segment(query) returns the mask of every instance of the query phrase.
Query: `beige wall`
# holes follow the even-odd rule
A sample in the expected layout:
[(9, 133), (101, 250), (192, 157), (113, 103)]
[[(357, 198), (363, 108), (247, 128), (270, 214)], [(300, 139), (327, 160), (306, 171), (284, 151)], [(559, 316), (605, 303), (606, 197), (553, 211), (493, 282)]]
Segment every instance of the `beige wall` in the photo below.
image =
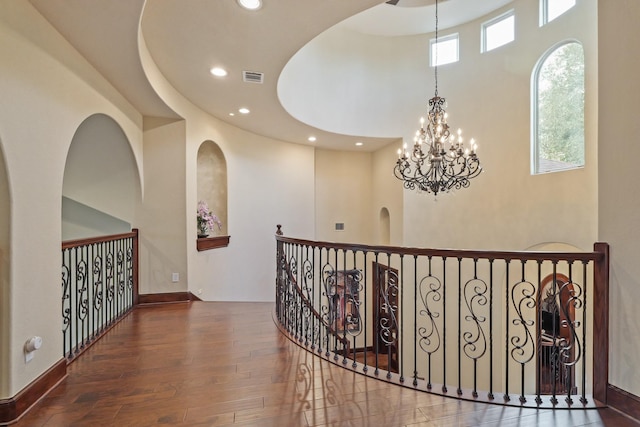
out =
[(375, 238), (373, 243), (378, 244), (386, 244), (381, 240), (380, 221), (380, 213), (381, 209), (386, 208), (389, 213), (389, 244), (393, 246), (401, 246), (403, 243), (403, 225), (404, 205), (403, 200), (405, 193), (402, 187), (402, 183), (393, 176), (393, 167), (397, 158), (396, 150), (401, 146), (401, 140), (398, 143), (392, 144), (374, 153), (372, 161), (373, 168), (372, 175), (373, 182), (372, 205), (372, 213), (374, 224), (374, 234)]
[(4, 158), (2, 151), (2, 135), (0, 130), (0, 397), (9, 396), (9, 370), (10, 366), (9, 361), (11, 357), (10, 336), (10, 330), (9, 325), (11, 320), (10, 313), (10, 296), (11, 298), (10, 279), (11, 258), (10, 251), (10, 218), (11, 214), (10, 209), (10, 198), (8, 178)]
[[(314, 152), (312, 147), (282, 142), (250, 133), (205, 114), (174, 90), (157, 69), (141, 38), (140, 47), (143, 66), (152, 85), (164, 101), (186, 121), (185, 196), (186, 251), (188, 270), (188, 290), (206, 300), (229, 301), (273, 301), (273, 279), (275, 260), (275, 239), (276, 224), (282, 224), (285, 234), (303, 238), (314, 238), (314, 187)], [(221, 149), (227, 162), (228, 220), (227, 230), (230, 237), (229, 247), (200, 252), (196, 251), (196, 235), (195, 209), (198, 200), (197, 183), (197, 153), (202, 141), (214, 141)], [(149, 283), (150, 292), (157, 292), (157, 285)]]
[[(142, 148), (141, 116), (83, 59), (26, 1), (2, 1), (0, 5), (0, 57), (5, 58), (0, 69), (0, 141), (6, 166), (8, 187), (11, 203), (11, 226), (9, 291), (3, 286), (3, 296), (9, 295), (8, 310), (3, 309), (0, 327), (3, 341), (0, 398), (12, 396), (61, 358), (62, 340), (60, 310), (60, 261), (62, 185), (65, 162), (70, 144), (77, 129), (86, 118), (97, 113), (106, 114), (118, 123), (130, 144), (135, 155), (139, 155)], [(43, 337), (43, 345), (30, 363), (24, 363), (23, 343), (34, 334)], [(141, 159), (137, 158), (138, 170), (142, 173)]]
[[(136, 209), (136, 219), (133, 226), (139, 227), (140, 263), (139, 290), (141, 294), (184, 291), (188, 289), (186, 246), (185, 177), (185, 124), (183, 120), (169, 122), (145, 117), (144, 145), (145, 183), (146, 192), (144, 198)], [(172, 282), (172, 273), (179, 273), (179, 282)]]
[[(517, 0), (490, 15), (452, 29), (443, 29), (441, 35), (457, 32), (460, 38), (460, 61), (439, 67), (439, 94), (448, 100), (449, 124), (455, 129), (461, 126), (465, 138), (475, 138), (479, 146), (479, 154), (484, 170), (483, 174), (472, 182), (471, 187), (450, 195), (441, 195), (434, 201), (434, 196), (405, 191), (400, 199), (395, 197), (390, 208), (401, 212), (403, 218), (395, 220), (391, 211), (391, 225), (396, 229), (403, 223), (402, 234), (395, 242), (409, 246), (504, 249), (522, 249), (542, 242), (559, 241), (589, 250), (597, 234), (597, 10), (594, 2), (579, 2), (571, 11), (543, 27), (539, 26), (538, 1)], [(427, 115), (428, 100), (434, 94), (434, 70), (428, 66), (428, 45), (432, 34), (410, 36), (384, 37), (361, 34), (339, 27), (322, 34), (298, 52), (287, 65), (280, 80), (279, 95), (284, 105), (301, 120), (331, 131), (372, 136), (396, 136), (411, 144), (421, 116)], [(531, 154), (530, 131), (531, 77), (537, 63), (544, 53), (561, 41), (576, 40), (584, 46), (586, 66), (586, 167), (577, 170), (534, 176), (530, 174)], [(517, 34), (514, 42), (487, 53), (480, 53), (482, 23), (510, 9), (515, 9)], [(376, 154), (379, 163), (375, 163), (373, 175), (381, 177), (392, 172), (396, 156), (394, 152), (401, 144)], [(406, 92), (407, 102), (389, 103), (391, 87), (401, 99)], [(390, 189), (375, 189), (373, 197), (380, 199)], [(424, 98), (417, 103), (408, 93), (424, 93)], [(378, 200), (370, 218), (379, 213), (381, 204)], [(316, 168), (316, 174), (327, 174), (321, 166)], [(328, 219), (320, 221), (319, 230), (326, 226)]]
[[(372, 206), (371, 197), (373, 193), (372, 178), (372, 153), (346, 152), (316, 149), (315, 154), (315, 210), (316, 222), (315, 229), (316, 239), (324, 241), (359, 243), (371, 244), (375, 242), (375, 231), (373, 225)], [(338, 232), (335, 228), (337, 223), (344, 223), (344, 230)]]
[[(574, 10), (543, 27), (538, 27), (538, 3), (530, 1), (516, 1), (511, 5), (515, 10), (517, 34), (514, 42), (488, 53), (480, 54), (480, 20), (457, 28), (461, 42), (459, 63), (439, 67), (439, 94), (447, 99), (450, 125), (455, 129), (461, 127), (466, 138), (475, 138), (479, 147), (479, 155), (484, 171), (469, 187), (452, 194), (435, 196), (406, 192), (404, 209), (404, 244), (408, 246), (520, 250), (544, 242), (563, 242), (589, 251), (597, 236), (597, 61), (597, 12), (594, 2), (579, 2)], [(543, 53), (560, 41), (574, 38), (583, 44), (586, 61), (586, 115), (585, 119), (586, 165), (582, 169), (536, 176), (530, 175), (530, 85), (532, 72)]]
[(640, 68), (640, 57), (637, 52), (640, 45), (640, 32), (635, 31), (640, 13), (640, 2), (633, 0), (622, 0), (614, 2), (598, 1), (599, 27), (599, 96), (600, 100), (599, 119), (599, 139), (598, 162), (600, 171), (599, 186), (599, 240), (607, 242), (611, 245), (610, 322), (610, 354), (609, 365), (610, 383), (636, 395), (640, 395), (640, 374), (637, 356), (640, 352), (640, 319), (637, 305), (640, 300), (640, 265), (638, 258), (640, 251), (640, 194), (637, 181), (638, 159), (640, 155), (640, 146), (637, 142), (637, 137), (640, 133), (640, 122), (637, 115), (640, 86), (637, 75)]

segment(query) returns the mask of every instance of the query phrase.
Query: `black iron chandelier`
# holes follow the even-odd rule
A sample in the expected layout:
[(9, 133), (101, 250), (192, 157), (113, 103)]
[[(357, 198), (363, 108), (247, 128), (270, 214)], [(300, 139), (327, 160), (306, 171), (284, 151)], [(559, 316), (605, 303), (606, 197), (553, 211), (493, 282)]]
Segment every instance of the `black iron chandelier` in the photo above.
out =
[(438, 62), (437, 58), (438, 40), (438, 0), (435, 4), (435, 59), (434, 63), (435, 81), (435, 96), (429, 100), (429, 109), (426, 124), (424, 118), (420, 119), (421, 127), (416, 133), (412, 151), (409, 151), (406, 143), (398, 152), (398, 158), (394, 171), (394, 175), (403, 181), (404, 188), (421, 192), (436, 194), (468, 187), (471, 179), (476, 177), (481, 173), (482, 169), (476, 153), (477, 146), (472, 138), (468, 148), (464, 143), (461, 130), (457, 130), (457, 135), (451, 135), (447, 121), (446, 100), (438, 95)]

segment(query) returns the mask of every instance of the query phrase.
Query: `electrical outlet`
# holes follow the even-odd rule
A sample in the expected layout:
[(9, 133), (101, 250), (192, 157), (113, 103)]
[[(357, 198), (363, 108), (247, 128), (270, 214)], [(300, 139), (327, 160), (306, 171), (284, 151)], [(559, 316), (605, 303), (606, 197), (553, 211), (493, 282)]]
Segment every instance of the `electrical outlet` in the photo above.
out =
[(179, 273), (172, 273), (172, 282), (175, 283), (179, 282)]
[(202, 289), (198, 289), (197, 293), (198, 295), (202, 295), (203, 291)]

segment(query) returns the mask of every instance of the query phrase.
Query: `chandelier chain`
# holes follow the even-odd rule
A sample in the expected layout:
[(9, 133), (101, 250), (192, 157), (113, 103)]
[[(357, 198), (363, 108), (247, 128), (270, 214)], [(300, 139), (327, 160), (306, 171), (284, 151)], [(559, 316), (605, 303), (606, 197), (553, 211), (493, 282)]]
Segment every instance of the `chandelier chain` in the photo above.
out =
[(438, 97), (438, 49), (439, 51), (438, 42), (438, 0), (436, 0), (435, 3), (435, 41), (434, 45), (435, 49), (434, 65), (435, 85), (435, 96)]

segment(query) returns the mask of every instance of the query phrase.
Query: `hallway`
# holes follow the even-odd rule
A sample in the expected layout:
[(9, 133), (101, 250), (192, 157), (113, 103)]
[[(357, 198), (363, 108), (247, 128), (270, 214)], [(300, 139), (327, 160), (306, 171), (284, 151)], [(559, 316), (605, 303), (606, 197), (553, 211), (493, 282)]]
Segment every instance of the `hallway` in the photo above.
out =
[(431, 426), (632, 426), (637, 424), (613, 410), (541, 411), (459, 401), (391, 385), (335, 366), (302, 350), (279, 333), (272, 319), (273, 303), (193, 302), (140, 307), (131, 313), (68, 367), (68, 377), (28, 412), (15, 426), (147, 426), (165, 424), (216, 426)]

